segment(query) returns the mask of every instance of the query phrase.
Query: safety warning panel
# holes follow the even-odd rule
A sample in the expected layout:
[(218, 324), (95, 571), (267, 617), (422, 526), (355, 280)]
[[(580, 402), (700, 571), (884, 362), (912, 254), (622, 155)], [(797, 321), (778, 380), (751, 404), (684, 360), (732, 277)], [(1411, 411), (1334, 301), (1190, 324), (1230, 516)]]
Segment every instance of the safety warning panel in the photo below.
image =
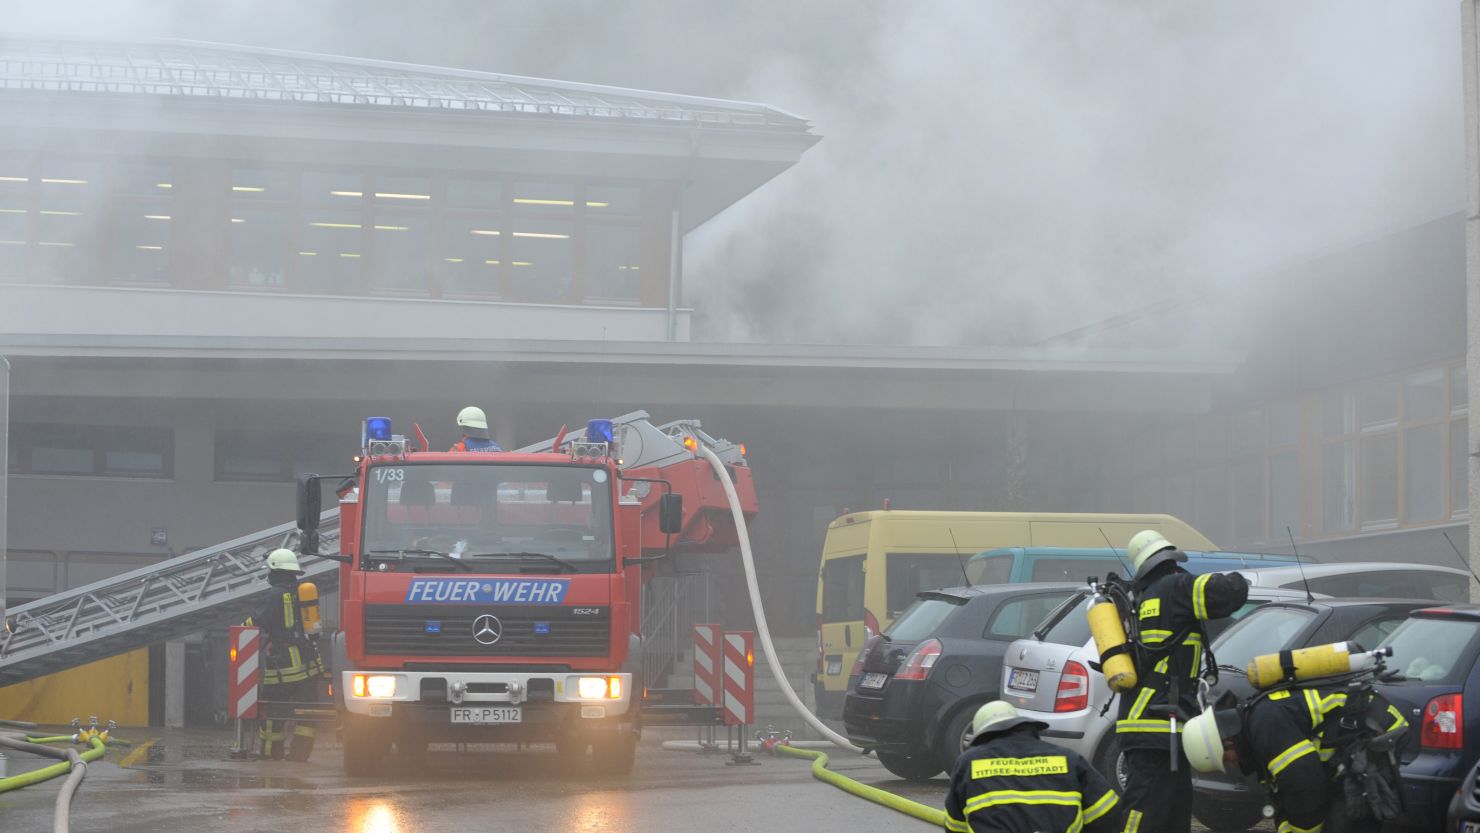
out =
[(694, 646), (693, 669), (694, 673), (695, 703), (702, 705), (719, 705), (720, 681), (722, 658), (721, 643), (723, 632), (719, 626), (714, 624), (696, 624), (694, 628), (693, 642)]
[(722, 710), (726, 725), (750, 725), (754, 719), (754, 634), (749, 631), (732, 631), (724, 633), (723, 644), (723, 674), (722, 685), (723, 695)]
[(229, 695), (229, 712), (232, 719), (254, 719), (258, 716), (259, 688), (261, 676), (260, 627), (238, 625), (230, 627), (229, 672), (230, 676)]

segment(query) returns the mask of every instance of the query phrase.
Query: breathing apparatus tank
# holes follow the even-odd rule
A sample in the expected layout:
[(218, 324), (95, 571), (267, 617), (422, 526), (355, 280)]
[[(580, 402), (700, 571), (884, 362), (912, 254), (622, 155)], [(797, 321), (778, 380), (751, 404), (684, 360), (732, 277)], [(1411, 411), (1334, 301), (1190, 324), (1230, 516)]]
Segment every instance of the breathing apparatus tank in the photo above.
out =
[(298, 586), (297, 591), (304, 633), (311, 636), (319, 634), (322, 629), (322, 624), (320, 616), (319, 595), (316, 585), (309, 581), (303, 581)]
[(1391, 649), (1352, 653), (1353, 643), (1340, 642), (1301, 649), (1267, 654), (1255, 657), (1247, 666), (1248, 681), (1257, 689), (1264, 690), (1286, 681), (1302, 681), (1368, 670), (1376, 664), (1378, 657), (1391, 655)]
[(1137, 676), (1120, 611), (1115, 602), (1100, 585), (1094, 585), (1087, 612), (1089, 627), (1099, 653), (1103, 675), (1112, 691), (1123, 693), (1135, 689), (1137, 682)]

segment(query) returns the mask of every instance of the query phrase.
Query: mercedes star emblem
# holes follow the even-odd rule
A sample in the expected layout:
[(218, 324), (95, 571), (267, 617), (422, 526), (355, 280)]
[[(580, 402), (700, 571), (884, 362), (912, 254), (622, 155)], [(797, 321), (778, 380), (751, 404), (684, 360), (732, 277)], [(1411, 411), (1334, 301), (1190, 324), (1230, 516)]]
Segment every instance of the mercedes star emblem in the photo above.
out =
[(472, 624), (473, 637), (478, 643), (486, 646), (495, 644), (502, 637), (502, 624), (498, 618), (490, 614), (486, 614), (476, 617)]

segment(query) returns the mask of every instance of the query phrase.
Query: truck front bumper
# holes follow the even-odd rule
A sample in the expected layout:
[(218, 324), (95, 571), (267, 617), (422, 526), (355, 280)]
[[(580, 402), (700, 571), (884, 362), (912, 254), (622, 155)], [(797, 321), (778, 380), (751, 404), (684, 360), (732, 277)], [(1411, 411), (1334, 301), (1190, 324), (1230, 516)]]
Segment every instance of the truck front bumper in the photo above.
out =
[[(372, 718), (437, 710), (444, 713), (451, 707), (469, 705), (502, 705), (527, 707), (526, 711), (538, 712), (543, 705), (559, 705), (551, 711), (578, 711), (581, 719), (598, 720), (623, 716), (632, 710), (633, 696), (631, 673), (585, 674), (562, 672), (475, 672), (450, 669), (433, 671), (390, 671), (348, 670), (340, 672), (338, 681), (344, 706), (349, 713)], [(599, 696), (590, 696), (598, 687), (591, 680), (603, 680)]]

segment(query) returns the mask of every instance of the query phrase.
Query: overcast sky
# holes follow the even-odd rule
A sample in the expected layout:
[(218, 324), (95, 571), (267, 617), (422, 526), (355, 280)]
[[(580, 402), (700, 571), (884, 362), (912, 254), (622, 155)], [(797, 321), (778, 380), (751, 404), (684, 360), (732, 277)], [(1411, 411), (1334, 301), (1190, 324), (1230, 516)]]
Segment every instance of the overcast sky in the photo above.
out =
[(642, 0), (556, 0), (393, 3), (338, 0), (200, 3), (195, 0), (11, 3), (0, 30), (117, 38), (179, 37), (408, 61), (760, 101), (812, 118), (824, 139), (798, 165), (688, 237), (687, 286), (713, 337), (746, 340), (1022, 344), (1189, 289), (1233, 286), (1253, 269), (1460, 209), (1464, 196), (1458, 0), (1387, 2), (958, 2)]

